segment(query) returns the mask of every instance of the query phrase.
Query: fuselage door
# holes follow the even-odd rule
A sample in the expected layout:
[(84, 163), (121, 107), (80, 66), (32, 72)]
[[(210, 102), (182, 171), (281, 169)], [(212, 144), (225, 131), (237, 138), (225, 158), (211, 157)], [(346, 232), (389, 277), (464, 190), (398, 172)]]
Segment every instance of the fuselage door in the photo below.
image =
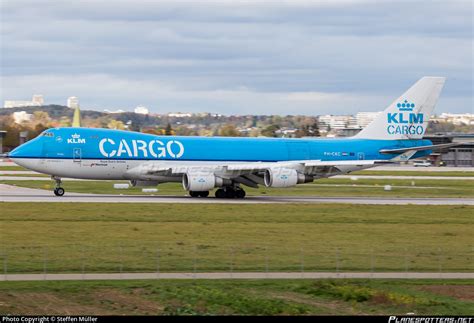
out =
[(73, 151), (73, 159), (74, 163), (81, 163), (82, 155), (81, 148), (74, 148)]
[(356, 155), (358, 156), (358, 160), (364, 160), (365, 158), (365, 154), (362, 152), (360, 152)]

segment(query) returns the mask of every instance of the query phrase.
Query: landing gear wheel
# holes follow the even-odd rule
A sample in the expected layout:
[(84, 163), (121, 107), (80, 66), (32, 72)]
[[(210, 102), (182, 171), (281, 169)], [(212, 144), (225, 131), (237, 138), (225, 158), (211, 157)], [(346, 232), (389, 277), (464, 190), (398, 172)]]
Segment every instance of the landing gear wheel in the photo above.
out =
[(60, 178), (56, 176), (51, 176), (51, 179), (55, 181), (55, 185), (54, 194), (57, 196), (63, 196), (65, 192), (65, 191), (61, 186), (62, 183), (61, 178)]
[(209, 191), (201, 191), (200, 193), (199, 191), (199, 196), (202, 197), (208, 197), (209, 195)]
[(242, 189), (240, 189), (235, 192), (235, 197), (241, 199), (242, 199), (246, 196), (246, 192)]
[(225, 192), (226, 198), (230, 198), (228, 199), (234, 198), (236, 197), (236, 193), (234, 189), (228, 188)]
[(215, 197), (218, 198), (225, 198), (226, 196), (226, 192), (222, 189), (218, 189), (215, 193)]
[(60, 188), (55, 188), (54, 190), (54, 194), (57, 196), (63, 196), (65, 192), (65, 190), (63, 188), (59, 187)]
[(199, 197), (200, 192), (198, 191), (189, 191), (190, 196), (193, 197)]

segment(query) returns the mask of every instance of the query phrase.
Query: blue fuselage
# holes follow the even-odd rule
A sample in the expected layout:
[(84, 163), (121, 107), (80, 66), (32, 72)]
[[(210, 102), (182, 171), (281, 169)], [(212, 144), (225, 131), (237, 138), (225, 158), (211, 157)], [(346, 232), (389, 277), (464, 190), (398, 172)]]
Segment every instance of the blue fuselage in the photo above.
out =
[[(56, 128), (47, 130), (40, 136), (15, 149), (9, 156), (15, 158), (61, 159), (126, 160), (159, 160), (192, 161), (270, 162), (296, 160), (346, 161), (353, 160), (388, 160), (397, 155), (391, 154), (382, 154), (378, 151), (384, 149), (394, 149), (419, 146), (431, 145), (430, 140), (378, 140), (345, 138), (331, 139), (312, 138), (308, 139), (264, 138), (198, 137), (161, 136), (125, 131), (101, 129), (75, 128)], [(427, 150), (416, 153), (412, 158), (428, 155), (432, 151)]]

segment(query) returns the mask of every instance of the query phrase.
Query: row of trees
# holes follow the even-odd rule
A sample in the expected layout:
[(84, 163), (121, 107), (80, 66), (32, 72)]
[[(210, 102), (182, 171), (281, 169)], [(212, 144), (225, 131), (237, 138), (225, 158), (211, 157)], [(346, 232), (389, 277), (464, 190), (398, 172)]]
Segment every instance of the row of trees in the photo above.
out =
[(4, 151), (10, 151), (16, 147), (20, 144), (20, 138), (21, 133), (25, 133), (25, 139), (30, 140), (38, 136), (40, 133), (49, 128), (42, 124), (38, 124), (33, 128), (22, 126), (18, 126), (14, 124), (4, 126), (0, 126), (0, 130), (6, 131), (5, 137), (3, 139), (3, 145)]

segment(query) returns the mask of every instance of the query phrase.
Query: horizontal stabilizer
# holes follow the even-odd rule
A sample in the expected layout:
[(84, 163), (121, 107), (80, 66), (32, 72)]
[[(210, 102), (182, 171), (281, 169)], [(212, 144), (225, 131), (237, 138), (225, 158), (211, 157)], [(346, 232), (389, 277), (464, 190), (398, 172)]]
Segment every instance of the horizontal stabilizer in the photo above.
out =
[(305, 167), (312, 167), (333, 166), (361, 166), (372, 165), (378, 162), (379, 161), (373, 160), (358, 160), (336, 161), (323, 161), (317, 160), (313, 161), (309, 160), (310, 161), (302, 161), (303, 164), (304, 162)]
[(437, 150), (451, 147), (460, 145), (460, 143), (447, 143), (449, 144), (428, 145), (424, 146), (410, 147), (395, 149), (384, 149), (380, 150), (380, 153), (385, 154), (398, 154), (403, 153), (409, 151), (416, 151), (433, 150)]

